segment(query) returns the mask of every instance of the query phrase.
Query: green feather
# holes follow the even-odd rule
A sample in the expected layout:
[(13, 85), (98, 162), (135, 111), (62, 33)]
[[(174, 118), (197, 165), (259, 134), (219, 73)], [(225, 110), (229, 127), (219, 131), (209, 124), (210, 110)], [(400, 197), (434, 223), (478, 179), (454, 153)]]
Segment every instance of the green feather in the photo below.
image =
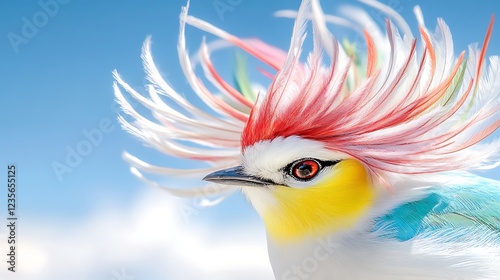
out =
[(444, 101), (443, 106), (448, 104), (451, 100), (455, 99), (457, 96), (458, 91), (463, 82), (464, 74), (465, 74), (466, 66), (467, 61), (465, 60), (461, 65), (458, 71), (458, 75), (455, 76), (450, 86), (445, 94), (441, 100), (443, 100)]
[(242, 54), (236, 52), (236, 67), (233, 78), (237, 90), (247, 99), (251, 101), (255, 101), (256, 95), (251, 86), (248, 76), (246, 61)]

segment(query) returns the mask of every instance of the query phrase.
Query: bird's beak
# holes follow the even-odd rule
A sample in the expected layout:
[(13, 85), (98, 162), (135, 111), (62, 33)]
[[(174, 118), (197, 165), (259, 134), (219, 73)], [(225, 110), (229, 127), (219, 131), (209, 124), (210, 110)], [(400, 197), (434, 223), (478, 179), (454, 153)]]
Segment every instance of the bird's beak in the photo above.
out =
[(203, 178), (203, 180), (220, 184), (239, 186), (260, 186), (260, 187), (275, 184), (271, 181), (267, 180), (246, 174), (245, 173), (242, 166), (237, 166), (231, 168), (220, 170), (209, 174)]

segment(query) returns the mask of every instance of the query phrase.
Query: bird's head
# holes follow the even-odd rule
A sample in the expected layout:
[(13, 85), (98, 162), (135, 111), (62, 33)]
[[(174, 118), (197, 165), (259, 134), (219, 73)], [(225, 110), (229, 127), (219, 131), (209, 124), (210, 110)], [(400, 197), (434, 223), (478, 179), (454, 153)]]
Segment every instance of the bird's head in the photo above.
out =
[[(143, 56), (147, 77), (151, 84), (148, 88), (150, 99), (143, 97), (116, 74), (115, 94), (125, 113), (133, 118), (134, 122), (119, 118), (124, 128), (138, 136), (153, 147), (173, 156), (210, 163), (209, 171), (238, 162), (239, 166), (214, 172), (204, 177), (207, 181), (240, 187), (265, 221), (270, 236), (280, 240), (286, 240), (348, 230), (360, 225), (364, 217), (375, 217), (377, 211), (387, 210), (395, 200), (383, 200), (398, 192), (396, 182), (408, 189), (407, 182), (449, 171), (490, 168), (498, 165), (500, 141), (478, 145), (500, 127), (499, 90), (500, 57), (491, 57), (488, 65), (484, 59), (494, 23), (492, 18), (481, 49), (474, 45), (456, 57), (450, 30), (440, 19), (435, 32), (430, 32), (425, 25), (420, 9), (416, 7), (419, 34), (418, 38), (394, 10), (375, 1), (362, 1), (388, 15), (385, 35), (364, 11), (350, 10), (349, 20), (340, 18), (342, 23), (361, 31), (366, 41), (365, 48), (358, 49), (338, 42), (329, 30), (318, 0), (303, 0), (298, 12), (284, 11), (284, 15), (294, 17), (295, 21), (288, 52), (253, 39), (241, 39), (197, 18), (188, 15), (188, 7), (182, 8), (178, 50), (182, 69), (193, 91), (213, 110), (214, 114), (203, 111), (174, 90), (162, 77), (152, 58), (149, 39), (145, 43)], [(202, 43), (196, 59), (192, 60), (186, 47), (185, 28), (187, 24), (213, 34), (245, 51), (276, 71), (260, 70), (272, 82), (257, 95), (243, 66), (237, 68), (234, 88), (218, 74), (209, 55), (224, 45)], [(138, 170), (169, 175), (195, 175), (208, 173), (206, 169), (183, 170), (153, 166), (127, 154), (135, 174), (146, 179)], [(136, 111), (123, 95), (120, 88), (124, 89), (143, 105), (153, 110), (154, 116), (163, 126), (146, 118)], [(201, 64), (207, 78), (223, 94), (214, 96), (195, 72), (196, 63)], [(313, 47), (305, 62), (301, 55), (309, 21), (312, 27)], [(173, 194), (185, 196), (199, 195), (199, 190), (164, 188)], [(170, 101), (166, 102), (159, 95), (166, 95)]]
[(279, 137), (272, 140), (259, 142), (244, 149), (242, 165), (212, 173), (206, 176), (205, 180), (217, 183), (241, 186), (243, 191), (264, 220), (269, 236), (280, 241), (287, 241), (309, 236), (319, 236), (353, 227), (367, 211), (374, 202), (375, 192), (369, 174), (361, 162), (347, 155), (329, 150), (323, 146), (321, 142), (303, 139), (299, 137), (291, 137), (285, 138)]
[[(223, 184), (240, 186), (264, 220), (270, 237), (280, 240), (291, 240), (308, 236), (318, 236), (354, 229), (364, 219), (379, 210), (376, 205), (392, 194), (391, 190), (396, 181), (407, 183), (421, 175), (429, 177), (442, 172), (480, 167), (495, 152), (496, 144), (479, 148), (473, 147), (500, 126), (500, 122), (494, 120), (495, 110), (491, 106), (481, 110), (487, 119), (484, 123), (474, 115), (480, 105), (474, 103), (473, 91), (481, 77), (481, 70), (464, 57), (464, 51), (455, 60), (447, 59), (453, 56), (453, 49), (448, 47), (442, 38), (452, 38), (449, 30), (442, 24), (439, 28), (440, 36), (430, 35), (421, 22), (420, 31), (425, 52), (421, 59), (417, 59), (417, 41), (408, 30), (403, 41), (395, 28), (388, 20), (386, 37), (373, 37), (365, 30), (367, 56), (362, 65), (356, 65), (356, 55), (340, 45), (327, 31), (317, 0), (312, 2), (314, 48), (309, 54), (306, 63), (301, 62), (301, 53), (311, 1), (304, 1), (298, 11), (288, 53), (279, 57), (278, 70), (265, 94), (259, 95), (246, 121), (241, 137), (241, 165), (209, 174), (205, 180)], [(491, 23), (483, 45), (486, 49), (491, 31)], [(479, 65), (485, 56), (483, 50), (475, 60)], [(442, 73), (438, 75), (436, 68), (445, 61)], [(328, 54), (330, 64), (324, 65), (324, 53)], [(435, 50), (435, 46), (446, 50), (444, 55)], [(429, 81), (422, 79), (426, 75), (433, 76)]]

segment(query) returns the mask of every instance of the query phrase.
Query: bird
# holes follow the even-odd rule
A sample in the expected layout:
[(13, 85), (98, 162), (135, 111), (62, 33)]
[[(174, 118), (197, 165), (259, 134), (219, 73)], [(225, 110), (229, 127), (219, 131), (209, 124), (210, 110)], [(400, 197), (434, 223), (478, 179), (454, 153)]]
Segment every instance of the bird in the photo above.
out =
[[(361, 0), (359, 5), (346, 7), (344, 16), (326, 14), (318, 0), (302, 0), (297, 10), (277, 11), (276, 16), (294, 19), (288, 50), (277, 47), (255, 38), (240, 38), (188, 13), (189, 1), (181, 10), (177, 49), (181, 68), (191, 89), (198, 97), (197, 101), (187, 99), (166, 81), (153, 60), (150, 36), (144, 42), (142, 55), (147, 82), (147, 97), (132, 87), (114, 70), (114, 93), (123, 111), (118, 118), (123, 128), (154, 148), (168, 155), (205, 164), (200, 168), (183, 169), (152, 165), (126, 152), (123, 157), (130, 163), (132, 172), (142, 179), (159, 186), (144, 174), (151, 173), (173, 176), (193, 176), (208, 184), (200, 189), (162, 187), (173, 195), (187, 197), (199, 195), (207, 185), (223, 197), (237, 191), (242, 192), (262, 219), (266, 229), (269, 258), (276, 280), (326, 279), (500, 279), (500, 182), (477, 175), (476, 171), (492, 169), (500, 165), (500, 140), (493, 134), (500, 126), (500, 57), (486, 55), (493, 28), (494, 15), (485, 29), (481, 44), (473, 44), (456, 55), (451, 32), (444, 19), (438, 18), (434, 32), (427, 28), (421, 7), (415, 6), (413, 11), (418, 25), (413, 27), (393, 8), (375, 0)], [(238, 48), (232, 82), (220, 76), (210, 56), (231, 48)], [(186, 46), (186, 25), (218, 38), (210, 42), (203, 39), (198, 51), (191, 55)], [(269, 85), (252, 84), (245, 57), (251, 57), (263, 64), (256, 73)], [(357, 40), (340, 42), (333, 32), (342, 26), (356, 34)], [(137, 109), (130, 100), (150, 110), (149, 115)], [(373, 19), (372, 14), (384, 15), (381, 23)]]

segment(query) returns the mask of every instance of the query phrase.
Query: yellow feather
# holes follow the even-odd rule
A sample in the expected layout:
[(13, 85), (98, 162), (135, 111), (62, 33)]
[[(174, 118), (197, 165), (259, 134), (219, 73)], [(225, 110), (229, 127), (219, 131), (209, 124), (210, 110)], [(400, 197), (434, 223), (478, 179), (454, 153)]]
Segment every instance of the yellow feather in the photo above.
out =
[(269, 236), (277, 241), (286, 242), (300, 239), (306, 236), (323, 236), (330, 233), (352, 227), (374, 202), (375, 191), (371, 183), (368, 173), (362, 164), (355, 160), (350, 159), (339, 162), (327, 177), (314, 185), (303, 189), (278, 186), (272, 191), (276, 200), (276, 204), (268, 209), (263, 216)]

